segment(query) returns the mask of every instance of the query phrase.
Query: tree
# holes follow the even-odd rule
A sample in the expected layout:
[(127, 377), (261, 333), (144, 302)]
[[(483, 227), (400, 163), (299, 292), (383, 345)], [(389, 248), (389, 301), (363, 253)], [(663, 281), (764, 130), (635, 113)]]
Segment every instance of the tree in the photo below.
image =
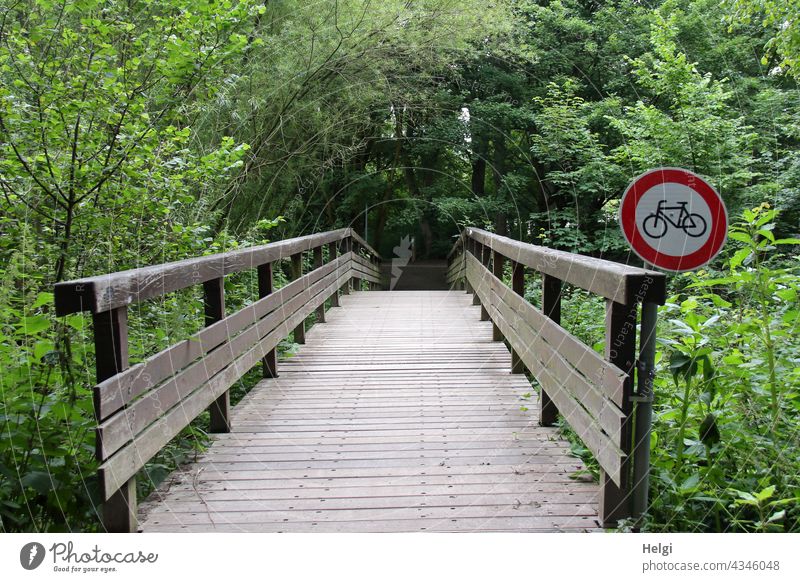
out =
[(726, 3), (732, 6), (731, 25), (733, 29), (743, 23), (748, 23), (754, 19), (760, 20), (763, 27), (771, 32), (772, 36), (765, 45), (767, 53), (761, 61), (771, 70), (776, 57), (780, 59), (776, 64), (780, 67), (785, 68), (786, 72), (796, 78), (800, 78), (800, 6), (796, 2), (777, 0), (727, 0)]

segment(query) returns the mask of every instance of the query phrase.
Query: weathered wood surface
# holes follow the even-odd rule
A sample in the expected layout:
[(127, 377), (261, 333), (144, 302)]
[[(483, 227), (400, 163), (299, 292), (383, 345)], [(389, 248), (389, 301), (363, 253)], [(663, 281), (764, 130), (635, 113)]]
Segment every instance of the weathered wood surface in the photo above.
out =
[(471, 305), (471, 297), (463, 292), (398, 292), (355, 293), (341, 298), (342, 307), (327, 312), (327, 323), (312, 327), (297, 354), (279, 363), (280, 377), (262, 381), (232, 412), (233, 433), (216, 435), (210, 449), (193, 464), (175, 474), (168, 485), (141, 505), (141, 528), (147, 532), (242, 531), (279, 532), (522, 531), (584, 531), (597, 529), (598, 485), (570, 476), (585, 468), (553, 428), (538, 427), (536, 396), (524, 376), (510, 373), (510, 355), (502, 343), (492, 342), (492, 323), (479, 321), (480, 307)]
[[(229, 317), (223, 322), (216, 323), (119, 374), (99, 383), (94, 390), (95, 410), (99, 419), (104, 420), (144, 393), (179, 371), (184, 369), (225, 342), (229, 342), (241, 331), (251, 326), (266, 316), (274, 314), (273, 320), (282, 318), (304, 304), (319, 288), (319, 284), (328, 285), (342, 274), (341, 269), (346, 267), (349, 255), (340, 257), (307, 275), (301, 280), (293, 281), (276, 292), (268, 294), (263, 298)], [(218, 356), (229, 359), (220, 363), (224, 366), (235, 353), (219, 351)], [(205, 361), (202, 369), (207, 370), (211, 362)], [(250, 335), (256, 331), (251, 328)]]
[(461, 254), (451, 260), (448, 266), (446, 274), (446, 280), (448, 284), (452, 285), (464, 278), (465, 272), (465, 266), (464, 255)]
[[(257, 363), (326, 299), (330, 293), (344, 283), (350, 275), (347, 266), (340, 266), (338, 270), (308, 287), (302, 289), (295, 297), (242, 333), (228, 340), (224, 345), (193, 365), (181, 371), (146, 397), (136, 401), (132, 407), (123, 410), (98, 425), (96, 442), (98, 458), (104, 461), (97, 471), (103, 496), (107, 497), (132, 476), (153, 456), (205, 408), (218, 398), (249, 369)], [(264, 305), (280, 295), (275, 292), (252, 306)], [(303, 283), (305, 279), (297, 279), (295, 283)], [(219, 323), (234, 319), (235, 315)], [(253, 310), (245, 308), (241, 313)], [(332, 280), (327, 277), (339, 277)]]
[(60, 316), (82, 311), (100, 312), (142, 301), (230, 274), (257, 267), (263, 264), (281, 260), (326, 244), (340, 241), (355, 234), (351, 228), (290, 239), (244, 249), (118, 272), (59, 283), (55, 284), (55, 298), (56, 314)]
[(623, 304), (647, 301), (663, 304), (666, 296), (666, 278), (662, 273), (629, 266), (606, 260), (529, 244), (493, 234), (476, 228), (467, 228), (464, 235), (511, 260), (520, 263), (537, 271)]
[(527, 302), (486, 269), (470, 254), (467, 258), (467, 278), (503, 335), (517, 352), (525, 365), (536, 378), (565, 418), (615, 482), (620, 483), (626, 455), (623, 449), (623, 424), (626, 416), (607, 396), (620, 392), (627, 375), (601, 358)]

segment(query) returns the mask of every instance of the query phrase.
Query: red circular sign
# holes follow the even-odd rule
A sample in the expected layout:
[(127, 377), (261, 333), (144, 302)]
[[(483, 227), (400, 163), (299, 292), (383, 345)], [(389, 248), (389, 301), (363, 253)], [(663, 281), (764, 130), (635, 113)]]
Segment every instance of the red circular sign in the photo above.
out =
[(728, 223), (727, 213), (723, 200), (714, 188), (694, 173), (678, 168), (657, 168), (644, 173), (633, 180), (623, 194), (620, 211), (620, 222), (623, 234), (634, 252), (646, 262), (661, 269), (677, 272), (694, 270), (710, 262), (721, 250), (726, 240)]

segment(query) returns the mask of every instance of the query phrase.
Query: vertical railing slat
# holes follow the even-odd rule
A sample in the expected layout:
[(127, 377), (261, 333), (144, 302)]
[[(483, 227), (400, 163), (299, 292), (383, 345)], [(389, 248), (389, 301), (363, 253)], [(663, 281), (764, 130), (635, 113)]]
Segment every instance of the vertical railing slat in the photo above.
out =
[[(515, 261), (511, 261), (512, 277), (512, 290), (518, 295), (524, 298), (525, 292), (525, 270), (524, 265)], [(523, 374), (525, 371), (525, 367), (518, 353), (511, 347), (511, 372), (514, 374)]]
[[(329, 262), (336, 260), (337, 256), (337, 243), (328, 243), (328, 255)], [(339, 291), (338, 289), (333, 292), (330, 298), (331, 303), (331, 307), (339, 307)]]
[[(491, 250), (492, 274), (502, 282), (503, 278), (505, 258), (502, 254), (496, 251)], [(504, 337), (500, 329), (494, 321), (492, 322), (493, 336), (493, 341), (503, 341)]]
[[(303, 252), (297, 253), (291, 256), (291, 274), (292, 280), (299, 279), (303, 274)], [(298, 344), (305, 344), (305, 321), (301, 321), (294, 329), (294, 342)]]
[[(265, 297), (271, 294), (274, 290), (274, 283), (272, 263), (266, 263), (261, 265), (257, 268), (258, 286), (259, 298)], [(278, 377), (277, 354), (277, 349), (273, 347), (265, 356), (262, 361), (263, 378), (274, 378)]]
[[(555, 277), (544, 274), (542, 276), (542, 310), (545, 315), (559, 325), (561, 321), (561, 301), (562, 281)], [(539, 410), (539, 422), (541, 426), (552, 426), (556, 423), (558, 411), (556, 406), (549, 396), (543, 386), (540, 391)]]
[[(322, 268), (323, 264), (323, 250), (322, 246), (313, 248), (313, 265), (314, 269)], [(321, 323), (325, 323), (325, 301), (316, 309), (316, 322)]]
[[(353, 292), (362, 290), (361, 279), (359, 276), (354, 274), (351, 280)], [(351, 252), (356, 256), (360, 256), (361, 245), (351, 239), (350, 248)]]
[[(224, 280), (222, 276), (208, 281), (203, 284), (204, 296), (205, 325), (208, 326), (225, 318)], [(230, 395), (228, 389), (209, 406), (210, 420), (209, 430), (213, 433), (226, 433), (231, 431), (230, 418)]]
[[(351, 251), (352, 247), (352, 239), (348, 237), (341, 240), (339, 244), (339, 256), (347, 255)], [(341, 288), (343, 295), (350, 295), (350, 286), (353, 278), (348, 278)], [(352, 266), (352, 262), (348, 261), (348, 265)]]
[[(488, 266), (486, 247), (476, 241), (475, 246), (476, 256), (484, 266)], [(480, 298), (473, 288), (473, 305), (481, 305), (481, 321), (489, 321), (489, 316), (488, 312), (481, 303)]]

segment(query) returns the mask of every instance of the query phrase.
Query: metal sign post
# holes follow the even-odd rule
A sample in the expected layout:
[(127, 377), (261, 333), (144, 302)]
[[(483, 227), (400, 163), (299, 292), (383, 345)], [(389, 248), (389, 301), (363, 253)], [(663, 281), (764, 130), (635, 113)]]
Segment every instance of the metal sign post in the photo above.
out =
[[(659, 268), (667, 271), (680, 272), (695, 270), (708, 263), (720, 252), (727, 238), (727, 212), (723, 201), (714, 188), (694, 173), (678, 168), (655, 168), (635, 178), (624, 192), (620, 207), (620, 225), (624, 236), (633, 251), (645, 261), (645, 268)], [(657, 310), (657, 304), (643, 301), (641, 312), (639, 358), (637, 365), (637, 392), (633, 399), (635, 404), (635, 422), (633, 456), (632, 513), (638, 527), (648, 508), (650, 457), (650, 438), (654, 392)]]

